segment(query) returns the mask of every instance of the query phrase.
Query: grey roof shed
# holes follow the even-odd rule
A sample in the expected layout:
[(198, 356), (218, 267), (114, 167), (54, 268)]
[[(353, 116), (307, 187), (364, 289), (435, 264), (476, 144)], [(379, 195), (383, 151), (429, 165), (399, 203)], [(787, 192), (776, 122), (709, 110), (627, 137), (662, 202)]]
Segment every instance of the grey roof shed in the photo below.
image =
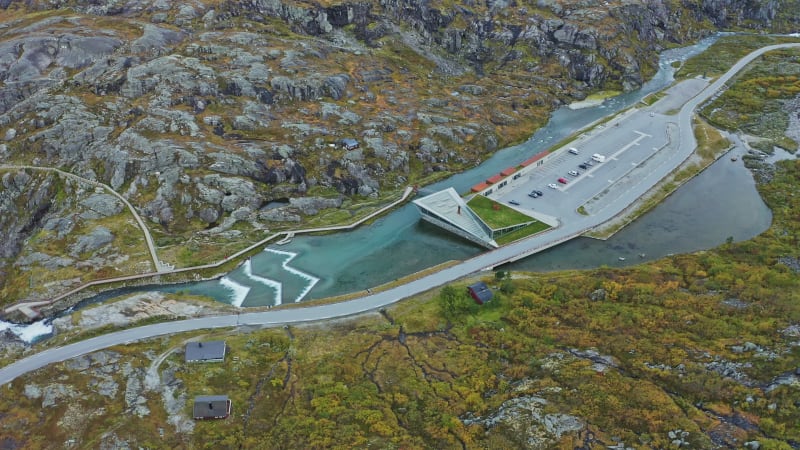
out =
[(482, 304), (488, 302), (492, 299), (493, 295), (492, 291), (489, 288), (484, 282), (478, 282), (474, 284), (469, 286), (468, 290), (470, 294), (477, 304)]
[(346, 149), (351, 150), (355, 149), (359, 147), (359, 144), (357, 140), (353, 138), (342, 138), (340, 142)]
[(227, 395), (210, 395), (206, 396), (199, 396), (195, 397), (193, 411), (193, 416), (195, 420), (210, 419), (222, 419), (228, 417), (231, 411), (232, 403)]
[(225, 341), (209, 341), (207, 342), (190, 342), (186, 344), (185, 353), (185, 362), (220, 362), (224, 361), (226, 350), (226, 346)]

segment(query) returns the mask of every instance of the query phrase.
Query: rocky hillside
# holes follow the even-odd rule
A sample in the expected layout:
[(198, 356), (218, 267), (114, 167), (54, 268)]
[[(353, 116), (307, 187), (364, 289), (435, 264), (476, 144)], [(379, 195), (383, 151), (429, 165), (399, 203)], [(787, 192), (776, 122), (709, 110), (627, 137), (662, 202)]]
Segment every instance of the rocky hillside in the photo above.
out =
[[(379, 198), (402, 187), (475, 165), (496, 149), (531, 134), (553, 108), (599, 89), (634, 89), (653, 72), (658, 50), (692, 41), (722, 27), (783, 32), (797, 26), (797, 1), (718, 0), (701, 2), (617, 1), (464, 2), (401, 0), (323, 3), (270, 0), (169, 2), (163, 1), (0, 1), (0, 162), (59, 168), (107, 184), (130, 200), (159, 236), (185, 238), (202, 230), (261, 229), (299, 221), (321, 209), (340, 206), (343, 199)], [(13, 202), (1, 202), (0, 217), (15, 216), (18, 220), (0, 220), (0, 235), (8, 238), (0, 255), (0, 283), (4, 283), (3, 268), (28, 255), (22, 244), (52, 220), (64, 217), (46, 208), (23, 208), (40, 190), (22, 190)], [(342, 138), (356, 138), (360, 148), (348, 150), (339, 145)], [(14, 195), (3, 182), (0, 196)], [(64, 195), (53, 187), (47, 195)]]

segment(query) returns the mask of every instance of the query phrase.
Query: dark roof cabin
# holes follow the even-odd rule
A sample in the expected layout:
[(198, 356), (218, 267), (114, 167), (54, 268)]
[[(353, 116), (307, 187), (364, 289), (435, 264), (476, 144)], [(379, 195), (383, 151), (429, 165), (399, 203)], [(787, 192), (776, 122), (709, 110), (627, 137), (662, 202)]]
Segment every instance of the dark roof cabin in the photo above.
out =
[(493, 295), (492, 291), (489, 288), (484, 282), (478, 282), (468, 287), (468, 291), (471, 296), (477, 304), (481, 305), (488, 302), (492, 299)]
[(357, 140), (352, 138), (344, 138), (341, 140), (341, 144), (345, 149), (350, 150), (352, 150), (358, 148), (359, 148), (359, 144)]
[(225, 341), (210, 341), (206, 342), (188, 342), (185, 349), (185, 362), (220, 362), (224, 361), (226, 350), (226, 346)]
[(232, 403), (230, 399), (225, 395), (211, 395), (209, 396), (199, 396), (195, 397), (193, 411), (193, 416), (195, 420), (212, 419), (223, 419), (228, 417), (231, 413)]

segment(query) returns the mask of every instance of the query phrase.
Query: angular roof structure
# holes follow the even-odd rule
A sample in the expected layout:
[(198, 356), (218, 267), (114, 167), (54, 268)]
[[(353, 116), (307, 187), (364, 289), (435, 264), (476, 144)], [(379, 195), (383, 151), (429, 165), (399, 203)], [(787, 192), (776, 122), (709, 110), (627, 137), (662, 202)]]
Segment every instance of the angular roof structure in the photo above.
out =
[(479, 192), (489, 187), (490, 186), (487, 182), (482, 182), (472, 186), (471, 191), (474, 192)]
[(501, 174), (499, 174), (491, 177), (486, 180), (489, 183), (495, 184), (502, 180), (502, 179), (506, 177)]
[(550, 152), (544, 151), (536, 155), (524, 161), (520, 164), (521, 166), (526, 167), (541, 159), (545, 157)]
[(517, 171), (517, 168), (515, 167), (511, 167), (507, 168), (501, 172), (501, 175), (506, 176), (508, 176), (512, 174)]
[(487, 248), (498, 248), (497, 244), (492, 237), (492, 231), (468, 206), (452, 187), (413, 201), (419, 210), (423, 219)]

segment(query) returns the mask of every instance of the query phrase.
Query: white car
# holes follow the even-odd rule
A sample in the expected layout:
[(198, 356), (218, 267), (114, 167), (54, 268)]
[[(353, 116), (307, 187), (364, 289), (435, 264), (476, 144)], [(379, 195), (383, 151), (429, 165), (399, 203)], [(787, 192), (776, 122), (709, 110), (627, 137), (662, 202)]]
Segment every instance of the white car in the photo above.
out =
[(547, 185), (549, 186), (548, 187), (552, 189), (558, 189), (558, 187), (555, 183), (551, 183)]
[(579, 152), (576, 148), (572, 147), (567, 151), (570, 153), (574, 155), (578, 155), (579, 153)]
[(570, 170), (568, 173), (570, 176), (577, 177), (579, 174), (580, 173), (574, 170)]

